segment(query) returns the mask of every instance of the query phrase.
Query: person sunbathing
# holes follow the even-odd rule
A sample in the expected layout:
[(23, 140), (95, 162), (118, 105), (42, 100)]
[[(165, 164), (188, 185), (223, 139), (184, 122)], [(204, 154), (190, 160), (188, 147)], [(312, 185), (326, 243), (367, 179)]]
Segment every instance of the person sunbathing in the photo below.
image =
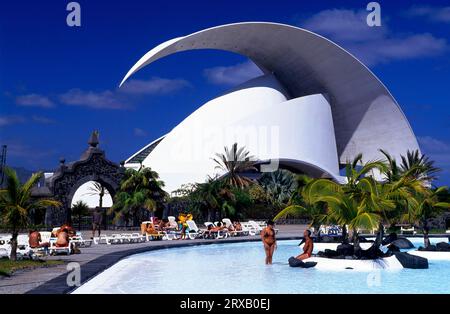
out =
[(146, 226), (145, 230), (147, 234), (153, 235), (158, 234), (158, 232), (155, 227), (152, 223), (147, 223)]
[(269, 220), (266, 227), (260, 233), (266, 255), (266, 257), (265, 261), (266, 265), (271, 264), (272, 264), (272, 259), (274, 251), (275, 250), (277, 245), (276, 242), (274, 226), (274, 222), (270, 220)]
[(297, 256), (296, 259), (303, 260), (308, 258), (311, 257), (314, 245), (313, 246), (313, 241), (311, 237), (311, 231), (309, 230), (305, 230), (304, 233), (304, 237), (302, 241), (299, 245), (305, 243), (304, 247), (303, 248), (303, 253)]
[(66, 228), (65, 228), (57, 231), (57, 237), (56, 246), (59, 247), (67, 247), (69, 244), (69, 230)]
[(41, 236), (40, 232), (35, 229), (29, 231), (29, 244), (31, 248), (47, 248), (49, 245), (49, 243), (47, 242), (42, 243)]
[(236, 221), (233, 223), (235, 231), (242, 231), (242, 226), (239, 221)]
[(212, 224), (208, 225), (206, 233), (207, 233), (208, 237), (210, 237), (214, 234), (212, 233), (218, 233), (218, 232), (223, 230), (227, 227), (224, 227), (219, 221), (216, 227)]
[(66, 229), (69, 237), (73, 237), (76, 236), (76, 231), (70, 224), (66, 223), (64, 224), (60, 227), (60, 230)]

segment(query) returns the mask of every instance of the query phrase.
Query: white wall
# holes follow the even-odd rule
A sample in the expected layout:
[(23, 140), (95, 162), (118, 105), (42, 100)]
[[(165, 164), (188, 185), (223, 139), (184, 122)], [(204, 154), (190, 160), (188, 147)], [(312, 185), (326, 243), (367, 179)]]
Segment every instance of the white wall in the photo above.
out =
[(208, 102), (175, 127), (142, 163), (158, 172), (161, 178), (166, 184), (166, 190), (170, 192), (186, 183), (203, 182), (208, 175), (220, 174), (211, 158), (217, 153), (222, 153), (225, 146), (230, 147), (236, 141), (240, 147), (245, 146), (248, 151), (260, 160), (282, 158), (303, 161), (313, 164), (333, 174), (338, 175), (336, 144), (330, 106), (322, 95), (314, 95), (288, 100), (285, 92), (273, 75), (266, 75), (248, 82), (231, 92)]

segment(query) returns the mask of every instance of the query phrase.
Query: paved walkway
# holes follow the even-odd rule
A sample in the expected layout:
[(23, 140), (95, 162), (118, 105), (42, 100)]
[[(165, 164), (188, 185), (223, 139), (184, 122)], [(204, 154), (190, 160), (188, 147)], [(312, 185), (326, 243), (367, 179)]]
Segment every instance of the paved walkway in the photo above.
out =
[[(189, 240), (153, 241), (142, 243), (107, 245), (103, 244), (81, 249), (82, 253), (67, 256), (63, 255), (46, 257), (49, 259), (54, 259), (63, 260), (68, 263), (73, 262), (79, 263), (81, 267), (81, 283), (85, 282), (100, 272), (111, 266), (121, 259), (130, 255), (163, 248), (170, 248), (194, 245), (203, 245), (215, 243), (229, 243), (245, 241), (260, 241), (259, 236), (243, 236), (217, 240)], [(70, 292), (74, 288), (68, 287), (66, 281), (67, 273), (66, 264), (45, 268), (40, 268), (29, 270), (17, 271), (10, 277), (0, 278), (0, 294), (47, 293), (61, 294)], [(300, 238), (307, 225), (279, 225), (278, 239), (296, 239)], [(84, 238), (90, 238), (90, 232), (83, 232)], [(111, 230), (105, 233), (112, 233)]]

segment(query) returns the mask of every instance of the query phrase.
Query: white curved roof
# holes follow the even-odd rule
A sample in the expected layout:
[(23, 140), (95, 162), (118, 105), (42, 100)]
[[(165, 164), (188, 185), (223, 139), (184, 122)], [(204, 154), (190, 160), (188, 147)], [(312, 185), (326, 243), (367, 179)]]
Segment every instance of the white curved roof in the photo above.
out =
[(341, 164), (362, 152), (365, 160), (381, 158), (378, 149), (385, 149), (392, 155), (397, 157), (408, 150), (419, 149), (417, 141), (407, 120), (394, 98), (387, 89), (372, 72), (351, 54), (328, 39), (304, 29), (282, 24), (262, 22), (245, 22), (214, 27), (168, 41), (154, 48), (144, 55), (130, 70), (124, 78), (121, 85), (133, 74), (145, 66), (159, 59), (177, 52), (198, 49), (216, 49), (234, 52), (248, 57), (266, 73), (272, 72), (292, 98), (315, 94), (326, 94), (329, 98), (332, 110), (338, 156)]

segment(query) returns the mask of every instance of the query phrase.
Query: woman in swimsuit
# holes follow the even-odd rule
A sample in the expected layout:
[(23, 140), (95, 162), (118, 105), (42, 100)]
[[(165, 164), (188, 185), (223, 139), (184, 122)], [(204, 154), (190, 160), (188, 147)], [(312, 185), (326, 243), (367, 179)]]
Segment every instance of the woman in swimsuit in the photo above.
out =
[(311, 231), (309, 230), (305, 230), (304, 233), (304, 237), (300, 245), (304, 243), (305, 243), (304, 247), (303, 248), (303, 253), (297, 256), (296, 258), (300, 260), (303, 260), (308, 258), (311, 257), (314, 245), (313, 246), (313, 241), (311, 237)]
[(274, 222), (270, 220), (267, 223), (267, 227), (264, 228), (261, 232), (261, 238), (264, 245), (264, 249), (266, 254), (265, 264), (272, 264), (272, 257), (275, 249), (277, 245), (276, 243), (274, 226)]

